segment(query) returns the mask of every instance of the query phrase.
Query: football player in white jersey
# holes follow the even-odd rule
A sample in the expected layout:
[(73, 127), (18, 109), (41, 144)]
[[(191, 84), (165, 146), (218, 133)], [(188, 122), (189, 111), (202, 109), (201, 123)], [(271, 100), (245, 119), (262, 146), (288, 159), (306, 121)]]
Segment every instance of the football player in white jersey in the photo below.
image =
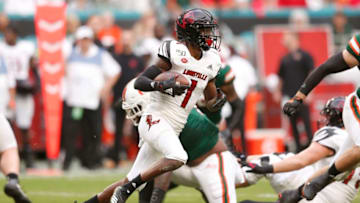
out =
[[(243, 171), (240, 167), (235, 156), (229, 152), (223, 141), (219, 136), (219, 131), (216, 125), (209, 120), (204, 114), (200, 113), (198, 109), (193, 108), (189, 116), (186, 124), (180, 135), (180, 140), (188, 154), (189, 159), (187, 165), (175, 170), (170, 178), (174, 183), (197, 188), (201, 188), (209, 203), (218, 203), (227, 202), (235, 203), (236, 199), (235, 184), (240, 184), (244, 183), (244, 175)], [(150, 98), (150, 93), (142, 92), (133, 88), (134, 81), (127, 83), (126, 90), (122, 97), (122, 107), (126, 112), (126, 117), (131, 120), (135, 126), (137, 126)], [(160, 190), (152, 190), (151, 184), (147, 185), (140, 193), (139, 198), (139, 202), (162, 202), (170, 181), (161, 179), (160, 185), (154, 184), (162, 188)], [(97, 195), (96, 199), (86, 201), (86, 203), (106, 203), (109, 201), (113, 188), (109, 187)], [(120, 182), (114, 182), (115, 185)], [(209, 179), (210, 175), (213, 178)], [(148, 156), (152, 156), (150, 153)]]
[[(339, 152), (342, 145), (349, 136), (347, 132), (343, 128), (344, 124), (342, 119), (342, 115), (345, 98), (343, 97), (336, 97), (329, 100), (328, 101), (321, 112), (321, 115), (325, 116), (326, 125), (317, 131), (314, 135), (313, 140), (310, 146), (301, 152), (293, 156), (284, 159), (278, 162), (271, 164), (261, 164), (251, 163), (247, 166), (251, 168), (248, 172), (252, 172), (262, 174), (274, 173), (273, 178), (277, 177), (276, 173), (287, 172), (300, 169), (310, 165), (312, 166), (312, 171), (315, 171), (329, 165), (332, 161), (335, 155)], [(349, 184), (350, 180), (358, 181), (360, 171), (358, 169), (356, 175), (352, 174), (348, 180), (342, 183), (338, 182), (335, 183), (330, 187), (323, 191), (322, 195), (318, 195), (314, 201), (315, 202), (350, 202), (355, 198), (357, 191), (354, 181)], [(281, 183), (277, 185), (287, 186), (282, 188), (276, 188), (276, 192), (283, 192), (284, 189), (294, 189), (303, 184), (310, 175), (305, 174), (312, 174), (308, 171), (305, 173), (298, 172), (302, 179), (300, 180), (295, 176), (279, 174), (277, 180)], [(298, 200), (302, 199), (299, 195)], [(287, 180), (286, 177), (292, 177)], [(280, 182), (282, 178), (283, 183)]]
[[(33, 167), (32, 152), (29, 142), (29, 129), (32, 123), (32, 119), (34, 114), (34, 104), (33, 95), (39, 87), (39, 79), (36, 70), (33, 65), (35, 64), (34, 62), (35, 46), (30, 42), (22, 41), (18, 41), (17, 36), (17, 29), (12, 26), (8, 26), (4, 32), (4, 43), (0, 43), (0, 54), (3, 58), (6, 66), (10, 74), (12, 74), (16, 81), (15, 114), (15, 121), (17, 126), (21, 132), (23, 144), (23, 151), (26, 167), (31, 168)], [(36, 79), (30, 82), (30, 69), (34, 74)]]
[[(135, 82), (135, 88), (142, 91), (151, 91), (151, 99), (144, 112), (139, 123), (139, 134), (143, 144), (138, 154), (133, 166), (127, 176), (125, 184), (116, 188), (111, 200), (113, 203), (125, 202), (132, 192), (141, 185), (157, 176), (176, 169), (187, 162), (187, 154), (180, 142), (179, 135), (186, 122), (188, 115), (200, 97), (204, 94), (206, 102), (206, 107), (211, 111), (216, 111), (225, 103), (226, 99), (222, 94), (218, 95), (215, 84), (215, 78), (221, 66), (221, 60), (218, 50), (220, 43), (220, 37), (218, 34), (218, 25), (211, 13), (203, 9), (196, 8), (183, 12), (178, 18), (176, 22), (176, 29), (178, 40), (164, 41), (160, 47), (158, 54), (159, 58), (156, 64), (148, 68), (139, 76)], [(181, 74), (191, 82), (189, 86), (184, 86), (176, 83), (175, 77), (165, 81), (154, 81), (155, 77), (165, 71), (170, 70)]]
[(11, 128), (9, 123), (3, 114), (0, 114), (0, 168), (1, 172), (5, 175), (7, 179), (7, 183), (4, 188), (4, 192), (10, 197), (14, 199), (16, 203), (29, 203), (31, 202), (22, 190), (19, 184), (18, 178), (20, 166), (20, 162), (18, 154), (18, 150), (16, 140), (13, 132)]
[[(242, 187), (246, 187), (257, 183), (260, 179), (264, 177), (269, 181), (272, 188), (279, 194), (287, 190), (295, 190), (299, 187), (310, 177), (314, 170), (317, 166), (313, 164), (300, 169), (288, 172), (280, 173), (258, 174), (250, 172), (246, 172), (245, 175), (247, 183), (246, 185), (242, 185)], [(319, 193), (314, 200), (310, 201), (303, 199), (298, 202), (303, 203), (309, 202), (316, 203), (351, 203), (356, 197), (358, 190), (359, 183), (360, 177), (360, 168), (355, 169), (350, 177), (349, 175), (346, 180), (340, 183), (336, 184), (332, 184)], [(270, 164), (274, 165), (281, 162), (286, 159), (297, 156), (291, 153), (283, 154), (273, 153), (275, 154), (271, 154), (259, 156), (251, 156), (247, 159), (259, 165), (266, 165)], [(245, 200), (238, 203), (266, 203), (261, 201)], [(243, 167), (244, 170), (248, 170), (248, 167)], [(277, 201), (277, 203), (282, 202), (283, 201)], [(322, 160), (318, 161), (321, 162)]]
[[(357, 90), (350, 94), (347, 98), (345, 102), (343, 114), (344, 127), (350, 135), (345, 142), (335, 160), (328, 169), (323, 169), (318, 172), (311, 178), (312, 180), (303, 187), (303, 197), (309, 200), (313, 199), (319, 191), (336, 179), (347, 177), (342, 173), (351, 171), (354, 168), (360, 163), (360, 112), (359, 108), (360, 102), (360, 89), (358, 86)], [(306, 79), (294, 97), (285, 104), (283, 108), (284, 113), (290, 116), (296, 114), (301, 103), (305, 100), (307, 95), (311, 92), (313, 88), (317, 86), (323, 78), (330, 74), (344, 71), (356, 67), (360, 64), (360, 34), (356, 34), (349, 42), (346, 48), (341, 52), (332, 56), (310, 74)]]

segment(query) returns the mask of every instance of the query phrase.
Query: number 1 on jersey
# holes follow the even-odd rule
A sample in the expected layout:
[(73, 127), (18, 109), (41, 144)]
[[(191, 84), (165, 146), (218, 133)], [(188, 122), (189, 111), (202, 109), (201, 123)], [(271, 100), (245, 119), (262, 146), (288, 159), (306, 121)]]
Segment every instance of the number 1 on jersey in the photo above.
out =
[(191, 78), (191, 85), (189, 89), (187, 89), (187, 91), (183, 101), (182, 102), (181, 107), (184, 108), (185, 108), (191, 96), (191, 95), (197, 84), (197, 81), (196, 80), (192, 80)]

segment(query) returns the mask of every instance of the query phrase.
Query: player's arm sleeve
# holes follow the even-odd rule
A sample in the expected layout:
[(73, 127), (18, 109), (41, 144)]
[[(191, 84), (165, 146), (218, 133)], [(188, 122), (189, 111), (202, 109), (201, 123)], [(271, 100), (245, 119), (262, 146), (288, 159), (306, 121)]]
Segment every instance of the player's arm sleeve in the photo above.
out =
[(155, 90), (153, 85), (151, 84), (155, 81), (153, 79), (162, 72), (162, 70), (156, 66), (154, 65), (146, 69), (140, 74), (136, 80), (134, 85), (135, 89), (137, 89), (143, 91), (153, 91)]
[(360, 34), (356, 34), (358, 35), (353, 36), (349, 42), (348, 43), (346, 49), (350, 54), (356, 58), (359, 62), (360, 64)]
[(231, 102), (228, 103), (230, 103), (233, 114), (229, 123), (229, 129), (232, 130), (236, 128), (236, 127), (240, 127), (241, 123), (240, 124), (242, 113), (243, 115), (243, 105), (244, 105), (243, 101), (239, 98), (238, 98)]
[(317, 68), (310, 73), (310, 74), (305, 80), (303, 84), (300, 88), (299, 91), (305, 95), (308, 95), (312, 90), (315, 86), (317, 86), (320, 81), (326, 76), (330, 74), (335, 73), (341, 72), (350, 68), (343, 58), (342, 52), (341, 52), (337, 54), (336, 54), (331, 57)]
[(153, 91), (155, 90), (154, 85), (154, 78), (161, 73), (170, 69), (172, 65), (171, 60), (171, 55), (170, 50), (171, 42), (172, 41), (168, 40), (163, 42), (160, 46), (158, 50), (159, 61), (155, 64), (157, 65), (153, 65), (146, 69), (140, 74), (136, 80), (134, 85), (135, 89), (138, 89), (142, 91)]

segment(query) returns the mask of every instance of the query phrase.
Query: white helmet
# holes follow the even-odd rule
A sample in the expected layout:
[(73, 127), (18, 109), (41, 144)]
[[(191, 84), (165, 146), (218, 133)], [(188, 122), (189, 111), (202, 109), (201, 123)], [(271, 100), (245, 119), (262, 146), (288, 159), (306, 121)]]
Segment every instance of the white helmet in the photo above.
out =
[(122, 108), (126, 113), (126, 118), (132, 120), (133, 124), (137, 126), (139, 122), (139, 118), (140, 118), (148, 102), (148, 93), (143, 92), (134, 88), (134, 85), (136, 78), (132, 80), (125, 86), (125, 87), (122, 94)]

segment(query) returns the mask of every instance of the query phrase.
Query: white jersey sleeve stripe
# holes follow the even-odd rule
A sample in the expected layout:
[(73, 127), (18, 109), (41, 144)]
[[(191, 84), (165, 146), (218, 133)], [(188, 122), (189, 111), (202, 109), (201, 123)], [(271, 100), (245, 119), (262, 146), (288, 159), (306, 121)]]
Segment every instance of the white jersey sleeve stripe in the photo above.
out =
[(160, 45), (158, 52), (158, 56), (166, 59), (170, 61), (171, 56), (170, 51), (170, 47), (171, 41), (169, 40), (165, 41)]

